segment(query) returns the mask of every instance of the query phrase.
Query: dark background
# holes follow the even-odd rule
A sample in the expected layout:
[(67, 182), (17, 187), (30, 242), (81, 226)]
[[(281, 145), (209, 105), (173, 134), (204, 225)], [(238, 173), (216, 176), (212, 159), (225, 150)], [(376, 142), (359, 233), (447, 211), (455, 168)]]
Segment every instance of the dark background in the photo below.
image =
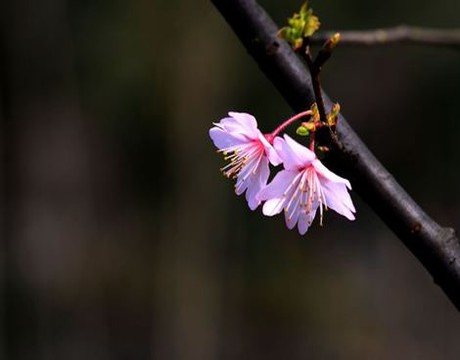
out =
[[(223, 160), (215, 152), (206, 131), (230, 110), (251, 112), (266, 132), (293, 113), (255, 64), (209, 1), (15, 0), (0, 3), (0, 114), (1, 128), (0, 359), (459, 359), (460, 316), (421, 266), (371, 210), (353, 193), (358, 219), (352, 223), (331, 212), (326, 214), (324, 227), (315, 224), (304, 237), (287, 230), (281, 217), (267, 218), (248, 209), (243, 198), (234, 196), (231, 183), (218, 172)], [(459, 142), (460, 50), (409, 46), (391, 46), (366, 49), (341, 46), (323, 70), (323, 84), (332, 99), (341, 103), (344, 115), (379, 158), (430, 215), (443, 224), (459, 228), (460, 199)], [(325, 29), (363, 29), (406, 24), (444, 28), (458, 27), (459, 0), (440, 0), (436, 3), (408, 1), (312, 1)], [(300, 7), (300, 1), (266, 1), (260, 1), (279, 24)]]

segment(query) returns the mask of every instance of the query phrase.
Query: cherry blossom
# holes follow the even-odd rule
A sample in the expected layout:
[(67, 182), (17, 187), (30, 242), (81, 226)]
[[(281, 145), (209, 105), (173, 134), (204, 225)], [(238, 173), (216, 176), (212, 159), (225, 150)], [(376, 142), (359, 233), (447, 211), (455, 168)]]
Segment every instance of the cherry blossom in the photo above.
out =
[(317, 158), (314, 152), (298, 143), (285, 134), (284, 139), (277, 137), (274, 141), (274, 146), (283, 163), (284, 169), (276, 174), (271, 183), (264, 187), (257, 195), (258, 201), (266, 201), (263, 206), (263, 213), (268, 216), (273, 216), (284, 210), (287, 228), (292, 229), (297, 224), (298, 230), (301, 235), (305, 234), (319, 209), (321, 225), (324, 210), (331, 209), (351, 220), (355, 219), (354, 215), (355, 209), (347, 189), (352, 189), (349, 181), (335, 174), (326, 168)]
[(269, 162), (277, 166), (281, 161), (274, 148), (271, 144), (275, 137), (270, 135), (264, 136), (258, 128), (256, 119), (252, 115), (245, 113), (233, 112), (229, 112), (229, 117), (223, 118), (209, 130), (209, 134), (214, 144), (229, 163), (221, 169), (222, 173), (228, 178), (236, 178), (235, 192), (238, 196), (246, 191), (246, 199), (251, 210), (256, 209), (261, 202), (255, 197), (259, 191), (266, 185), (269, 177)]

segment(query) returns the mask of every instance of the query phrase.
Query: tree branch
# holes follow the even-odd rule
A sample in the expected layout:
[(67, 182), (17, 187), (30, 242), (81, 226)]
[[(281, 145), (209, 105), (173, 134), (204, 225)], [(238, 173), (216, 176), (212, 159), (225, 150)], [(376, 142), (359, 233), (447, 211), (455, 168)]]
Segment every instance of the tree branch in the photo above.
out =
[[(421, 28), (404, 25), (393, 27), (373, 30), (357, 31), (338, 31), (341, 34), (340, 45), (365, 46), (369, 46), (393, 44), (411, 44), (449, 47), (456, 48), (460, 48), (460, 29), (445, 30)], [(337, 32), (337, 31), (325, 31), (316, 33), (311, 39), (311, 44), (322, 45), (328, 39)]]
[[(460, 245), (453, 229), (442, 227), (429, 217), (395, 180), (363, 143), (344, 118), (340, 115), (338, 120), (337, 131), (338, 141), (333, 143), (333, 148), (326, 160), (329, 166), (342, 175), (350, 179), (356, 191), (394, 232), (423, 265), (432, 276), (434, 280), (443, 290), (459, 311), (460, 309)], [(298, 112), (309, 107), (314, 101), (311, 78), (304, 64), (296, 55), (287, 43), (276, 37), (278, 27), (263, 9), (255, 0), (212, 0), (262, 70), (280, 92), (293, 109)], [(323, 92), (325, 103), (328, 108), (332, 105), (328, 97)]]

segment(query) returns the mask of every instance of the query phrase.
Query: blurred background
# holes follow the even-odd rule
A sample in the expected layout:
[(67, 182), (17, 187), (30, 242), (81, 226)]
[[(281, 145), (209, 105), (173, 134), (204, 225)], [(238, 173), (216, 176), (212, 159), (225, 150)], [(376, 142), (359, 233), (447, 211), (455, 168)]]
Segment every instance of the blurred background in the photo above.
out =
[[(261, 72), (209, 1), (151, 0), (113, 1), (17, 0), (0, 3), (0, 171), (1, 175), (0, 208), (0, 359), (8, 359), (402, 359), (459, 359), (460, 315), (413, 256), (363, 202), (352, 193), (358, 212), (353, 224), (331, 212), (326, 215), (324, 228), (315, 224), (304, 237), (286, 229), (282, 217), (268, 218), (249, 210), (243, 198), (234, 196), (232, 184), (218, 172), (223, 163), (207, 135), (209, 127), (231, 110), (251, 112), (266, 132), (293, 113)], [(444, 225), (460, 228), (459, 109), (460, 50), (410, 46), (366, 48), (339, 47), (323, 71), (323, 84), (332, 99), (341, 103), (344, 115), (380, 159), (429, 214)], [(325, 29), (363, 29), (405, 24), (442, 28), (459, 28), (459, 0), (440, 0), (436, 3), (407, 1), (311, 1)], [(301, 0), (260, 1), (279, 24), (300, 7)]]

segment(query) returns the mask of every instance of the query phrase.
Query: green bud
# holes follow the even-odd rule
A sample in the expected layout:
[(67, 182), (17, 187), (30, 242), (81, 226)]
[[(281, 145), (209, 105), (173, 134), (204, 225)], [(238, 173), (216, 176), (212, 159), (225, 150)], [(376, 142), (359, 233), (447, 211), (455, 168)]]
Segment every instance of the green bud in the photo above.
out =
[(339, 103), (337, 103), (332, 106), (331, 111), (327, 117), (329, 127), (330, 126), (335, 126), (337, 123), (337, 119), (338, 115), (340, 112), (340, 107)]
[(319, 20), (317, 16), (313, 15), (313, 10), (308, 7), (308, 0), (302, 6), (299, 13), (294, 13), (292, 17), (288, 19), (288, 26), (283, 27), (278, 33), (279, 37), (285, 40), (296, 50), (302, 47), (304, 38), (306, 37), (310, 37), (315, 31), (319, 29), (320, 24)]
[(318, 17), (314, 15), (313, 16), (313, 11), (314, 10), (310, 9), (306, 18), (306, 23), (304, 29), (304, 36), (307, 37), (311, 36), (318, 30), (320, 26), (320, 22)]
[(329, 51), (333, 50), (339, 43), (341, 35), (339, 34), (341, 33), (335, 33), (331, 38), (327, 40), (324, 46), (325, 49)]
[(308, 136), (309, 134), (309, 132), (307, 128), (303, 126), (301, 126), (296, 129), (296, 133), (301, 136)]
[(331, 116), (337, 116), (340, 112), (341, 108), (339, 103), (335, 103), (332, 107), (331, 112)]
[(316, 103), (316, 102), (312, 104), (311, 109), (312, 113), (310, 122), (311, 120), (314, 123), (319, 121), (320, 120), (320, 116), (317, 104)]
[(300, 9), (300, 13), (299, 11), (300, 16), (306, 16), (306, 15), (308, 11), (308, 0), (306, 0), (302, 5)]

